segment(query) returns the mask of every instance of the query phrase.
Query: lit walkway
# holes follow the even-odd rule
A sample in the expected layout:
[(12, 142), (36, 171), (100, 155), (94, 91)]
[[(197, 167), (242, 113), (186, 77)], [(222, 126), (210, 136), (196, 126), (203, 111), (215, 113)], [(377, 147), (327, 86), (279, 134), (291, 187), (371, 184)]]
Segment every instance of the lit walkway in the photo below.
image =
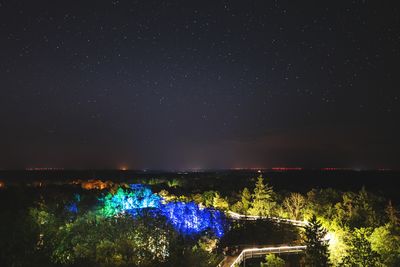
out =
[(277, 247), (254, 248), (248, 249), (244, 249), (236, 258), (229, 256), (224, 259), (218, 266), (219, 267), (233, 267), (240, 266), (246, 259), (255, 258), (259, 258), (271, 253), (274, 254), (290, 254), (299, 253), (303, 252), (306, 248), (306, 246), (279, 246)]
[(227, 211), (226, 213), (228, 217), (229, 217), (236, 220), (259, 220), (257, 219), (275, 221), (273, 222), (288, 224), (296, 226), (304, 227), (309, 223), (306, 221), (295, 220), (276, 217), (261, 216), (247, 215), (239, 214), (231, 211)]
[[(254, 248), (248, 249), (244, 249), (237, 257), (231, 256), (226, 256), (224, 259), (217, 267), (234, 267), (238, 266), (246, 260), (251, 258), (262, 257), (269, 253), (278, 254), (285, 254), (298, 253), (303, 252), (306, 248), (306, 246), (279, 246), (277, 247)], [(303, 227), (307, 226), (308, 222), (306, 221), (295, 220), (276, 217), (261, 216), (247, 215), (239, 214), (231, 211), (227, 211), (226, 213), (228, 217), (234, 220), (245, 220), (252, 221), (261, 219), (262, 220), (266, 220), (273, 221), (277, 223), (289, 224), (294, 226)]]

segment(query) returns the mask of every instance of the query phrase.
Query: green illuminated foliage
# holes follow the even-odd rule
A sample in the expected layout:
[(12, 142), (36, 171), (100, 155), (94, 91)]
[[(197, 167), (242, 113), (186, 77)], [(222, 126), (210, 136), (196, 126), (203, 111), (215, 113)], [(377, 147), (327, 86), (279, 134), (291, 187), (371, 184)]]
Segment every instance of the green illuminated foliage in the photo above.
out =
[(241, 202), (243, 210), (245, 214), (247, 213), (250, 207), (251, 203), (251, 194), (248, 188), (246, 187), (245, 187), (242, 192), (241, 197)]
[(232, 211), (237, 212), (243, 214), (248, 214), (250, 208), (252, 203), (252, 197), (250, 192), (248, 188), (246, 186), (242, 191), (240, 196), (240, 200), (235, 203), (231, 208)]
[(274, 254), (267, 254), (265, 258), (266, 263), (262, 263), (261, 262), (260, 267), (284, 267), (285, 265), (285, 261), (281, 258), (278, 256)]
[[(343, 228), (336, 225), (329, 225), (328, 223), (329, 227), (329, 231), (326, 237), (328, 241), (329, 245), (329, 259), (333, 266), (338, 266), (343, 260), (347, 252), (348, 246), (345, 241), (345, 239), (352, 233), (347, 229)], [(325, 226), (327, 223), (324, 222)]]
[(253, 198), (252, 206), (249, 211), (250, 214), (253, 215), (270, 216), (275, 205), (273, 188), (267, 184), (264, 184), (262, 176), (259, 176), (252, 196)]
[(161, 198), (157, 195), (152, 193), (151, 189), (138, 185), (131, 185), (132, 188), (126, 189), (119, 188), (115, 193), (109, 193), (103, 198), (101, 200), (103, 203), (103, 207), (101, 210), (102, 214), (107, 217), (111, 217), (126, 212), (132, 214), (136, 214), (140, 209), (149, 208), (157, 208), (160, 204)]
[(181, 187), (182, 185), (182, 181), (178, 179), (171, 179), (173, 180), (169, 180), (167, 183), (168, 187), (173, 188)]
[(377, 197), (366, 191), (363, 187), (358, 193), (348, 192), (343, 193), (342, 201), (335, 205), (335, 213), (333, 219), (343, 226), (349, 226), (350, 228), (371, 227), (376, 227), (381, 224), (382, 224), (384, 216), (384, 206), (382, 198)]
[(228, 201), (224, 198), (222, 198), (218, 192), (216, 192), (213, 201), (213, 207), (217, 209), (226, 210), (228, 210), (229, 206), (229, 205)]
[(381, 256), (382, 262), (385, 266), (400, 266), (400, 231), (399, 227), (391, 224), (387, 224), (387, 225), (376, 228), (374, 230), (369, 238), (371, 245), (372, 250), (377, 252)]
[(132, 193), (130, 193), (126, 194), (124, 190), (122, 188), (118, 188), (118, 189), (115, 194), (108, 193), (104, 198), (104, 206), (101, 212), (104, 216), (109, 217), (114, 216), (124, 210), (124, 208), (122, 204), (127, 197), (132, 197)]
[(345, 257), (343, 262), (345, 266), (360, 267), (368, 266), (370, 267), (379, 266), (379, 262), (380, 258), (378, 253), (376, 251), (372, 250), (371, 243), (368, 239), (372, 231), (370, 228), (360, 228), (354, 230), (349, 239), (348, 242), (349, 247), (347, 251), (347, 256)]
[(303, 216), (303, 212), (306, 202), (305, 198), (299, 193), (292, 193), (287, 197), (286, 197), (283, 203), (283, 205), (285, 209), (288, 214), (289, 218), (297, 220), (301, 220)]
[(120, 216), (116, 218), (105, 218), (93, 212), (90, 212), (78, 218), (75, 222), (67, 224), (60, 228), (56, 238), (56, 245), (52, 258), (55, 263), (66, 264), (84, 264), (102, 266), (133, 265), (148, 266), (157, 264), (168, 260), (171, 242), (178, 235), (160, 218), (156, 218), (148, 216), (140, 217), (134, 220), (128, 216)]
[(213, 206), (214, 198), (216, 194), (216, 191), (210, 191), (212, 190), (203, 192), (202, 196), (203, 200), (202, 203), (205, 204), (203, 205), (207, 207), (211, 207)]

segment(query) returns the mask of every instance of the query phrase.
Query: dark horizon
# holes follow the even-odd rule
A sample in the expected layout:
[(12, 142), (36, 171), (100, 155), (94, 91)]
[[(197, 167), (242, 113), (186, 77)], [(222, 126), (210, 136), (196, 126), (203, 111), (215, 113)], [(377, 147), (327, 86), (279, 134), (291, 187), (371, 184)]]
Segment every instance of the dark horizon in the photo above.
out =
[(22, 169), (38, 167), (92, 169), (211, 169), (256, 168), (276, 166), (309, 168), (334, 167), (357, 169), (400, 169), (400, 74), (400, 10), (397, 2), (376, 3), (371, 1), (294, 3), (283, 1), (200, 1), (87, 1), (81, 2), (40, 0), (36, 1), (1, 1), (0, 6), (0, 30), (2, 34), (0, 45), (0, 122), (0, 169)]
[(400, 172), (400, 169), (380, 168), (352, 168), (330, 167), (311, 168), (293, 167), (285, 167), (279, 166), (281, 167), (245, 168), (218, 168), (196, 169), (155, 169), (145, 169), (105, 168), (42, 168), (44, 167), (17, 169), (0, 169), (0, 172), (76, 172), (86, 172), (97, 171), (129, 173), (129, 172), (152, 173), (178, 173), (182, 172), (191, 173), (201, 173), (224, 172), (251, 172), (263, 174), (263, 173), (276, 172), (300, 172), (304, 171), (329, 172)]

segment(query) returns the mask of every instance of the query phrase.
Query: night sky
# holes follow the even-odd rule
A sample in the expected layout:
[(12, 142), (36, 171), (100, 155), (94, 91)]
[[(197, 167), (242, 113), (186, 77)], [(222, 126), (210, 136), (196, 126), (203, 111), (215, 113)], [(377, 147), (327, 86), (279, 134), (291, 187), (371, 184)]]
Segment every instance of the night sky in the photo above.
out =
[(400, 168), (400, 9), (395, 1), (216, 1), (155, 1), (151, 0), (101, 1), (0, 1), (0, 169), (43, 167), (74, 168), (189, 169), (198, 168), (293, 167)]

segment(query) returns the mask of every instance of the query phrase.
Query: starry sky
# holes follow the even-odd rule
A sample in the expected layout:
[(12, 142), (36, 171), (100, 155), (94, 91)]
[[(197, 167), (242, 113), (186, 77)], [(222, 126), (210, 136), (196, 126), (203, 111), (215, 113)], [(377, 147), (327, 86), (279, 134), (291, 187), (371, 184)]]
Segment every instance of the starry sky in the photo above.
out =
[(186, 1), (136, 0), (88, 1), (7, 1), (1, 0), (0, 8), (0, 168), (8, 169), (37, 167), (163, 169), (290, 167), (400, 168), (400, 9), (396, 1), (283, 1), (278, 0), (220, 1), (216, 0)]

